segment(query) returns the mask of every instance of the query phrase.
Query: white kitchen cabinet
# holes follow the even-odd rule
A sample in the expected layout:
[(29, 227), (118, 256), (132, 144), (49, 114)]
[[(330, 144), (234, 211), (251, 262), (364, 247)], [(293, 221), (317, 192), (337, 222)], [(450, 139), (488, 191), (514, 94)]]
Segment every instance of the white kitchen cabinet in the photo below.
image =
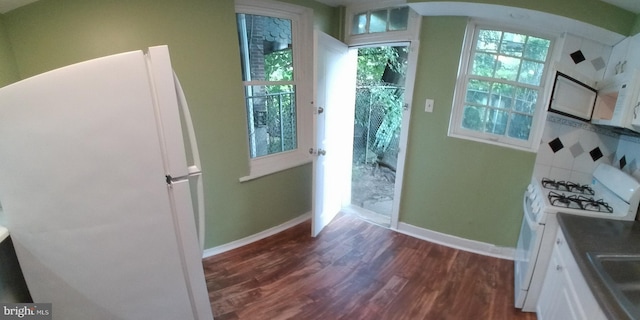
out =
[(592, 320), (607, 319), (590, 290), (579, 269), (567, 245), (561, 230), (558, 231), (551, 258), (536, 309), (538, 318), (542, 320), (547, 319), (575, 319), (577, 320), (588, 319)]
[(625, 38), (624, 40), (613, 46), (605, 74), (605, 79), (612, 77), (619, 73), (623, 73), (635, 69), (640, 69), (640, 59), (638, 58), (640, 54), (640, 34), (633, 35), (635, 36)]
[(626, 60), (628, 48), (631, 40), (630, 36), (613, 46), (611, 53), (607, 66), (605, 73), (605, 79), (612, 77), (621, 72), (622, 63)]

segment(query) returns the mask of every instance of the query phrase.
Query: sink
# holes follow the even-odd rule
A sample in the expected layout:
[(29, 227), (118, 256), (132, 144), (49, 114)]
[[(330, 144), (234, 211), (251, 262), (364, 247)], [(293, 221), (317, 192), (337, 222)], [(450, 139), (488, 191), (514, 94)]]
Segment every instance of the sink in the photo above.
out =
[(640, 254), (624, 254), (596, 253), (590, 252), (587, 253), (590, 262), (614, 297), (628, 315), (635, 319), (640, 319)]

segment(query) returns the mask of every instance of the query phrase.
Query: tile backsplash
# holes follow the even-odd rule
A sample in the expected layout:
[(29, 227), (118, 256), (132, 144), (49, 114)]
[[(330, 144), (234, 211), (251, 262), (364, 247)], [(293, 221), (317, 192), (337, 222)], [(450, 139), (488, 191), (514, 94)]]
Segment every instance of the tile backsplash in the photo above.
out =
[(590, 183), (592, 174), (597, 165), (602, 162), (620, 168), (640, 181), (640, 138), (621, 135), (605, 128), (592, 125), (585, 122), (553, 113), (548, 113), (545, 128), (535, 163), (534, 176), (538, 178), (547, 177), (559, 180), (568, 180), (580, 183)]

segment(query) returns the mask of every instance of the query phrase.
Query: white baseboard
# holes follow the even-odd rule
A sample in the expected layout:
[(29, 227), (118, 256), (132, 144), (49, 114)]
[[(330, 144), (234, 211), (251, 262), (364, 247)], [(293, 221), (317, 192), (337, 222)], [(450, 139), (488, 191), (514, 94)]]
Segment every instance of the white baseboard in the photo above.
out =
[(203, 254), (203, 258), (209, 257), (228, 251), (235, 249), (254, 242), (265, 238), (278, 233), (299, 224), (308, 220), (311, 218), (311, 214), (312, 213), (308, 212), (284, 223), (279, 225), (263, 231), (244, 238), (211, 248), (204, 250)]
[(417, 238), (442, 245), (453, 248), (488, 256), (510, 260), (514, 260), (515, 252), (515, 248), (509, 247), (502, 247), (487, 243), (471, 240), (434, 231), (414, 226), (403, 222), (399, 222), (398, 227), (395, 231)]
[[(403, 222), (399, 222), (398, 227), (395, 231), (413, 237), (442, 245), (453, 248), (488, 256), (509, 260), (513, 260), (515, 255), (515, 248), (509, 247), (502, 247), (487, 243), (471, 240), (434, 231), (414, 226)], [(204, 250), (203, 254), (203, 258), (209, 257), (238, 248), (278, 233), (308, 220), (312, 217), (310, 212), (299, 216), (282, 224), (244, 238), (218, 246)]]

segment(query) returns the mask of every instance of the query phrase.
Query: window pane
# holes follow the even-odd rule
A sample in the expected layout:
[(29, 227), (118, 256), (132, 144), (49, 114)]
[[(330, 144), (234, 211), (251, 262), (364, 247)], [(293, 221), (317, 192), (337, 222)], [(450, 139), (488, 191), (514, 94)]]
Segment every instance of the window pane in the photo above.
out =
[(237, 14), (237, 18), (243, 75), (243, 81), (248, 81), (265, 80), (270, 81), (293, 80), (292, 38), (291, 35), (291, 20), (256, 15), (244, 14)]
[(498, 56), (497, 68), (496, 69), (495, 78), (512, 81), (515, 81), (517, 78), (521, 60), (517, 58), (508, 57), (504, 56)]
[(512, 107), (513, 102), (513, 98), (515, 95), (516, 87), (507, 84), (499, 83), (494, 83), (492, 86), (492, 91), (490, 105), (497, 108), (508, 109)]
[(501, 43), (500, 52), (501, 54), (518, 57), (522, 57), (525, 42), (527, 37), (524, 35), (512, 33), (508, 33), (504, 32), (503, 39)]
[[(488, 134), (502, 136), (509, 139), (498, 141), (519, 146), (526, 145), (516, 139), (531, 142), (531, 124), (538, 115), (535, 111), (540, 104), (538, 96), (543, 89), (541, 85), (544, 78), (546, 61), (548, 58), (551, 41), (518, 33), (477, 28), (475, 32), (476, 36), (468, 64), (464, 75), (466, 82), (464, 101), (456, 101), (455, 112), (461, 112), (458, 108), (462, 107), (461, 122), (457, 123), (457, 127)], [(495, 137), (485, 135), (471, 134), (475, 137), (482, 137), (495, 141)], [(463, 131), (458, 131), (464, 135), (470, 133)]]
[(462, 122), (462, 127), (468, 129), (476, 131), (483, 131), (483, 126), (486, 110), (487, 108), (468, 105), (465, 104), (463, 117)]
[(474, 75), (484, 76), (489, 77), (493, 77), (495, 66), (496, 66), (497, 56), (493, 54), (483, 53), (475, 53), (473, 61), (473, 65), (471, 73)]
[(523, 61), (518, 82), (539, 86), (541, 81), (541, 80), (544, 69), (544, 63), (535, 62), (531, 61)]
[(500, 31), (486, 30), (480, 30), (478, 38), (478, 41), (475, 48), (479, 51), (497, 53), (502, 33)]
[(485, 128), (485, 132), (500, 135), (504, 135), (506, 130), (507, 123), (509, 116), (509, 112), (504, 111), (500, 110), (490, 109), (487, 116)]
[(531, 116), (514, 113), (511, 116), (508, 136), (514, 138), (524, 140), (528, 140), (530, 134), (532, 122), (533, 122), (533, 117)]
[(488, 105), (489, 101), (489, 94), (490, 84), (489, 82), (477, 80), (474, 79), (469, 81), (467, 88), (466, 99), (465, 99), (467, 103), (472, 103), (484, 105)]
[(543, 62), (546, 60), (547, 55), (550, 44), (549, 40), (533, 37), (529, 37), (525, 47), (524, 56), (526, 58)]
[(404, 7), (400, 8), (396, 8), (390, 9), (389, 16), (389, 31), (405, 30), (407, 29), (409, 13), (409, 7)]
[(362, 13), (354, 15), (352, 27), (352, 34), (361, 34), (366, 33), (367, 14), (365, 13)]
[(245, 86), (246, 105), (248, 118), (248, 128), (250, 144), (250, 153), (252, 158), (263, 156), (280, 152), (297, 149), (297, 133), (295, 97), (295, 86), (291, 85), (272, 85), (270, 86)]
[(533, 114), (534, 113), (538, 95), (538, 90), (531, 89), (525, 88), (518, 88), (516, 91), (516, 98), (515, 103), (514, 110), (521, 113)]
[(379, 10), (371, 12), (369, 31), (371, 33), (382, 32), (386, 32), (387, 30), (387, 9), (382, 9), (384, 10)]

